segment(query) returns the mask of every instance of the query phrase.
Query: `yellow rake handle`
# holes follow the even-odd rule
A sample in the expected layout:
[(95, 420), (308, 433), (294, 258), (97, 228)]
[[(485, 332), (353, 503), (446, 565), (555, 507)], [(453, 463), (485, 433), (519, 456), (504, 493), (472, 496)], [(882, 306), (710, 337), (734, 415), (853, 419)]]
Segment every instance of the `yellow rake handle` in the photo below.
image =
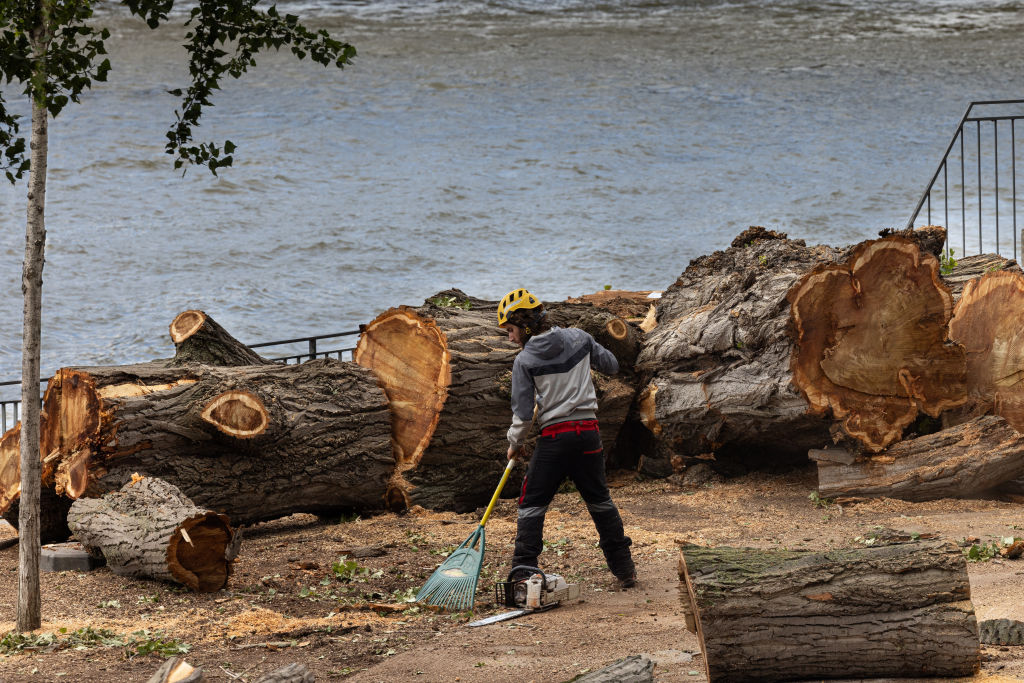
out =
[(483, 527), (486, 523), (495, 505), (498, 498), (506, 483), (512, 469), (515, 463), (515, 459), (510, 459), (504, 471), (501, 479), (492, 497), (480, 522), (479, 526)]

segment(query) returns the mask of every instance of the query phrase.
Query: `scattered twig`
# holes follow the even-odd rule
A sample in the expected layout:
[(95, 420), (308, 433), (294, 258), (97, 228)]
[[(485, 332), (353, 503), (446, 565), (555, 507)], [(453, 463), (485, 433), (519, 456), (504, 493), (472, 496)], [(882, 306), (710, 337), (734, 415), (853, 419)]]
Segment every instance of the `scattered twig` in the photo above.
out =
[(232, 649), (239, 650), (265, 647), (269, 649), (281, 649), (295, 647), (304, 647), (309, 645), (309, 641), (300, 642), (294, 641), (269, 641), (258, 643), (237, 645)]

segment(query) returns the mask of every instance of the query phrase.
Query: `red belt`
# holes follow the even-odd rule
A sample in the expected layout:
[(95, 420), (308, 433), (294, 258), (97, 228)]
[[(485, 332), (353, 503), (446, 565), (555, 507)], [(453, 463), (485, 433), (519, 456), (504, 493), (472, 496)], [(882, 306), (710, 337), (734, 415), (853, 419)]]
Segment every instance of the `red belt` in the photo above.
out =
[(578, 434), (585, 431), (596, 431), (599, 429), (597, 420), (585, 420), (581, 421), (570, 421), (552, 424), (542, 429), (541, 436), (554, 436), (561, 433), (574, 432)]

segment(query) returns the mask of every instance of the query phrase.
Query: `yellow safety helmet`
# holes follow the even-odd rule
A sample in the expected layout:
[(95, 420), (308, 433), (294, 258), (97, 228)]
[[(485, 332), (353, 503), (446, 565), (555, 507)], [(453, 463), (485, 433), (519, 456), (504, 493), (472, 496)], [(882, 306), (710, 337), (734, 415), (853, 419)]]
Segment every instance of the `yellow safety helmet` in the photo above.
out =
[(509, 323), (508, 317), (512, 312), (517, 310), (534, 309), (543, 305), (536, 297), (526, 290), (522, 288), (518, 288), (506, 294), (498, 304), (497, 314), (499, 327), (503, 327)]

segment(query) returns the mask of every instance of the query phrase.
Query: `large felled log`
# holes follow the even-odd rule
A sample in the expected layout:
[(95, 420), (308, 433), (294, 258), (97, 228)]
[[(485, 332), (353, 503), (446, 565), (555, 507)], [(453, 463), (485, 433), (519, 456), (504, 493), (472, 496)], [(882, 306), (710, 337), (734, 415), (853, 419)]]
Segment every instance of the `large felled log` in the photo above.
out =
[[(68, 498), (99, 495), (119, 489), (136, 472), (170, 481), (198, 505), (229, 515), (234, 523), (247, 524), (299, 512), (330, 513), (342, 510), (382, 508), (385, 485), (394, 467), (390, 437), (390, 417), (384, 395), (372, 373), (351, 363), (318, 359), (301, 365), (274, 364), (228, 367), (190, 365), (179, 367), (132, 366), (60, 369), (49, 384), (44, 405), (47, 421), (44, 430), (43, 485)], [(0, 496), (7, 506), (17, 496), (16, 479), (0, 481)], [(1, 473), (18, 468), (0, 464)]]
[(197, 507), (176, 487), (160, 479), (147, 477), (132, 479), (120, 490), (95, 499), (81, 499), (74, 502), (69, 512), (68, 522), (76, 539), (93, 552), (101, 552), (113, 572), (119, 575), (152, 578), (179, 583), (199, 592), (214, 592), (226, 586), (237, 547), (234, 541), (235, 534), (225, 516)]
[(784, 681), (801, 679), (971, 676), (981, 664), (978, 633), (964, 556), (955, 545), (934, 540), (821, 552), (683, 546), (679, 558), (679, 574), (686, 587), (693, 627), (701, 646), (709, 681)]
[[(694, 456), (713, 451), (718, 458), (740, 458), (762, 464), (801, 460), (808, 450), (827, 443), (826, 431), (874, 452), (897, 440), (921, 411), (933, 416), (966, 401), (964, 351), (946, 338), (953, 298), (939, 277), (939, 263), (932, 253), (920, 251), (919, 241), (897, 236), (868, 241), (847, 250), (810, 246), (762, 228), (752, 228), (736, 239), (730, 249), (695, 260), (658, 303), (658, 326), (648, 334), (638, 365), (651, 377), (640, 398), (641, 418), (658, 439), (658, 451), (644, 465), (653, 474), (668, 474), (671, 455)], [(941, 228), (930, 227), (924, 243), (932, 247)]]
[[(455, 289), (431, 297), (423, 307), (389, 309), (363, 328), (353, 360), (375, 372), (388, 397), (392, 413), (396, 471), (388, 487), (388, 504), (398, 509), (415, 504), (431, 508), (465, 511), (485, 505), (504, 466), (507, 447), (506, 432), (511, 421), (510, 398), (511, 367), (518, 349), (496, 325), (496, 302), (472, 298)], [(610, 448), (632, 400), (634, 387), (627, 379), (594, 375), (600, 403), (598, 413), (606, 448)], [(622, 332), (626, 347), (632, 327), (611, 315), (588, 307), (553, 304), (549, 307), (556, 324), (587, 324), (599, 334)], [(517, 485), (513, 480), (505, 490), (509, 494)], [(574, 316), (561, 309), (580, 311)]]
[(833, 460), (818, 459), (818, 492), (822, 497), (841, 498), (887, 497), (913, 501), (919, 501), (943, 498), (972, 498), (990, 496), (1005, 483), (1024, 476), (1024, 436), (1011, 427), (1004, 418), (988, 415), (934, 433), (898, 442), (881, 454), (844, 463)]
[(807, 247), (802, 240), (788, 240), (785, 235), (754, 227), (738, 237), (729, 249), (695, 259), (657, 303), (657, 326), (648, 333), (637, 364), (647, 377), (640, 399), (640, 418), (657, 439), (657, 451), (645, 453), (642, 466), (648, 474), (666, 476), (672, 473), (671, 456), (694, 456), (715, 451), (720, 459), (739, 458), (759, 463), (804, 459), (808, 450), (828, 441), (828, 425), (821, 417), (807, 414), (808, 403), (791, 384), (790, 361), (794, 343), (788, 332), (790, 306), (785, 296), (793, 284), (816, 265), (835, 261), (842, 252), (827, 246)]

